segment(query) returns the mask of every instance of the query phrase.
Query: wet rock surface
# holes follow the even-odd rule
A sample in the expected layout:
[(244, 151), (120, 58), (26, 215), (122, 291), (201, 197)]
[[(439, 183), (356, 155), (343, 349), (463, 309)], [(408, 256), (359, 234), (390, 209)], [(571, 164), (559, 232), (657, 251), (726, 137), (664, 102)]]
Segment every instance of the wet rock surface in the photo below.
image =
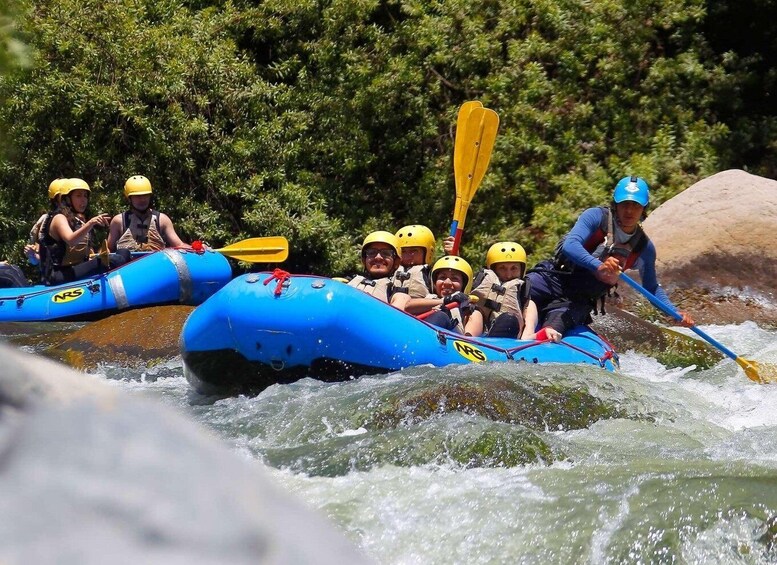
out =
[[(605, 338), (620, 352), (631, 350), (653, 357), (668, 367), (686, 367), (695, 365), (697, 369), (706, 369), (711, 367), (723, 358), (722, 354), (702, 340), (682, 334), (668, 327), (660, 326), (610, 304), (607, 308), (607, 315), (593, 316), (592, 328)], [(644, 308), (653, 308), (649, 304)]]
[(194, 308), (190, 306), (171, 305), (138, 309), (125, 312), (94, 322), (74, 331), (58, 341), (45, 351), (46, 355), (79, 369), (86, 370), (94, 369), (101, 364), (110, 364), (126, 366), (150, 366), (179, 355), (179, 338), (184, 322)]

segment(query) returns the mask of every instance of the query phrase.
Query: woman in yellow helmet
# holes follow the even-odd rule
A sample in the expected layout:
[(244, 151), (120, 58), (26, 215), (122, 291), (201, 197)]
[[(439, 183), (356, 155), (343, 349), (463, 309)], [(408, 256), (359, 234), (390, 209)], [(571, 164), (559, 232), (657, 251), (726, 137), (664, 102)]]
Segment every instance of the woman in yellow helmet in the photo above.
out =
[(126, 262), (129, 253), (111, 256), (109, 265), (105, 266), (99, 258), (90, 258), (94, 250), (92, 231), (95, 227), (107, 227), (110, 221), (110, 216), (106, 214), (99, 214), (87, 220), (91, 189), (83, 179), (71, 178), (64, 181), (60, 186), (60, 204), (44, 223), (41, 232), (40, 259), (42, 280), (44, 284), (53, 285), (69, 282), (101, 273)]
[(430, 229), (422, 225), (415, 224), (402, 227), (396, 234), (398, 242), (401, 260), (400, 266), (394, 274), (393, 280), (394, 298), (391, 303), (403, 310), (410, 298), (423, 298), (431, 292), (432, 285), (429, 265), (434, 258), (435, 237)]
[[(486, 256), (486, 267), (476, 275), (473, 294), (479, 298), (477, 306), (484, 316), (487, 333), (490, 337), (506, 337), (530, 340), (537, 339), (536, 327), (538, 322), (537, 306), (531, 301), (529, 283), (524, 279), (527, 259), (525, 251), (520, 244), (510, 241), (502, 241), (491, 245)], [(543, 339), (560, 340), (562, 334), (550, 328), (539, 337)]]
[(481, 336), (484, 329), (483, 317), (480, 311), (471, 306), (468, 294), (472, 288), (473, 278), (473, 272), (471, 266), (463, 258), (456, 256), (444, 256), (435, 263), (432, 269), (432, 281), (434, 293), (430, 294), (423, 298), (413, 298), (408, 301), (404, 309), (408, 312), (415, 315), (422, 314), (431, 310), (434, 312), (425, 319), (428, 323), (463, 334), (473, 336)]
[(152, 201), (153, 191), (149, 179), (141, 175), (135, 175), (127, 179), (124, 186), (124, 194), (129, 204), (129, 210), (115, 216), (111, 219), (108, 240), (108, 249), (113, 252), (119, 249), (126, 249), (130, 251), (156, 251), (169, 247), (189, 247), (177, 234), (170, 218), (165, 214), (152, 209)]
[(41, 235), (41, 229), (44, 223), (55, 211), (59, 205), (61, 188), (66, 179), (61, 178), (57, 178), (50, 183), (48, 188), (49, 210), (40, 216), (40, 217), (33, 226), (30, 232), (28, 242), (24, 247), (24, 251), (31, 265), (39, 265), (40, 261), (39, 251)]

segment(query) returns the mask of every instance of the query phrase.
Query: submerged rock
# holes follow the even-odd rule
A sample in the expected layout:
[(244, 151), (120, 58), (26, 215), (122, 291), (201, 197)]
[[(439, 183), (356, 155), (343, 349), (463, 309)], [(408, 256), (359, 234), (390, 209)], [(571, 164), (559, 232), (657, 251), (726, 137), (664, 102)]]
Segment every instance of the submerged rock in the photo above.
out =
[(709, 369), (723, 358), (722, 354), (704, 341), (652, 323), (614, 306), (609, 305), (606, 315), (594, 316), (593, 328), (604, 337), (620, 352), (631, 350), (656, 358), (659, 362), (668, 367), (687, 367), (695, 365), (698, 370)]
[(120, 313), (87, 325), (75, 331), (45, 351), (46, 355), (52, 357), (80, 370), (89, 370), (106, 363), (132, 367), (137, 366), (151, 366), (179, 355), (179, 338), (182, 327), (188, 316), (194, 308), (190, 306), (171, 305), (142, 308)]
[(377, 411), (365, 427), (382, 428), (391, 428), (427, 419), (443, 413), (456, 412), (482, 416), (491, 420), (521, 425), (537, 431), (585, 428), (601, 419), (621, 417), (625, 415), (615, 407), (606, 403), (584, 391), (561, 386), (541, 385), (530, 383), (519, 383), (506, 378), (491, 378), (476, 382), (454, 382), (431, 386), (422, 391), (399, 397), (390, 402), (388, 407)]

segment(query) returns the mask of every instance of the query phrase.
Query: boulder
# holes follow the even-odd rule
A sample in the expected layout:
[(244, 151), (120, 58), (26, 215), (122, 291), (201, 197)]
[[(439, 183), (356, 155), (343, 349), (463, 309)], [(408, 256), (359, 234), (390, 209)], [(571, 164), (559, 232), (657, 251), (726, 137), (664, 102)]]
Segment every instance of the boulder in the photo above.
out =
[(257, 462), (247, 462), (194, 422), (155, 401), (126, 394), (90, 376), (75, 372), (54, 362), (0, 345), (3, 362), (0, 384), (0, 517), (0, 563), (221, 563), (230, 564), (279, 563), (364, 563), (368, 561), (345, 536), (320, 516), (280, 490)]
[(720, 352), (703, 341), (644, 320), (611, 303), (607, 305), (606, 315), (593, 316), (592, 328), (609, 341), (619, 353), (631, 350), (653, 357), (668, 367), (688, 367), (694, 364), (698, 370), (711, 368), (724, 357)]
[(181, 305), (169, 305), (144, 308), (126, 311), (92, 323), (70, 333), (46, 350), (45, 354), (80, 370), (91, 370), (104, 363), (116, 364), (129, 367), (138, 366), (151, 366), (179, 355), (179, 337), (184, 323), (194, 307)]
[[(777, 181), (761, 177), (739, 170), (728, 170), (701, 180), (652, 211), (643, 226), (657, 247), (659, 280), (679, 307), (689, 311), (697, 323), (736, 323), (751, 320), (768, 327), (777, 326), (774, 279), (777, 275), (777, 248), (770, 245), (775, 239), (774, 231), (777, 226)], [(628, 308), (634, 310), (635, 295), (630, 289), (621, 289)]]

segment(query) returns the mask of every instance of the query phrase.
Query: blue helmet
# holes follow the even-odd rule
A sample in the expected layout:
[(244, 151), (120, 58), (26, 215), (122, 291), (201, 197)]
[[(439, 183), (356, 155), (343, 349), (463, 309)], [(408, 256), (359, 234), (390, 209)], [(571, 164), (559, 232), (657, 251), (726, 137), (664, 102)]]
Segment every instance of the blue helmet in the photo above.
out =
[(616, 204), (625, 201), (632, 201), (636, 202), (642, 206), (647, 207), (649, 203), (649, 187), (647, 183), (643, 178), (634, 176), (628, 176), (621, 179), (617, 184), (614, 190), (613, 196), (613, 200)]

